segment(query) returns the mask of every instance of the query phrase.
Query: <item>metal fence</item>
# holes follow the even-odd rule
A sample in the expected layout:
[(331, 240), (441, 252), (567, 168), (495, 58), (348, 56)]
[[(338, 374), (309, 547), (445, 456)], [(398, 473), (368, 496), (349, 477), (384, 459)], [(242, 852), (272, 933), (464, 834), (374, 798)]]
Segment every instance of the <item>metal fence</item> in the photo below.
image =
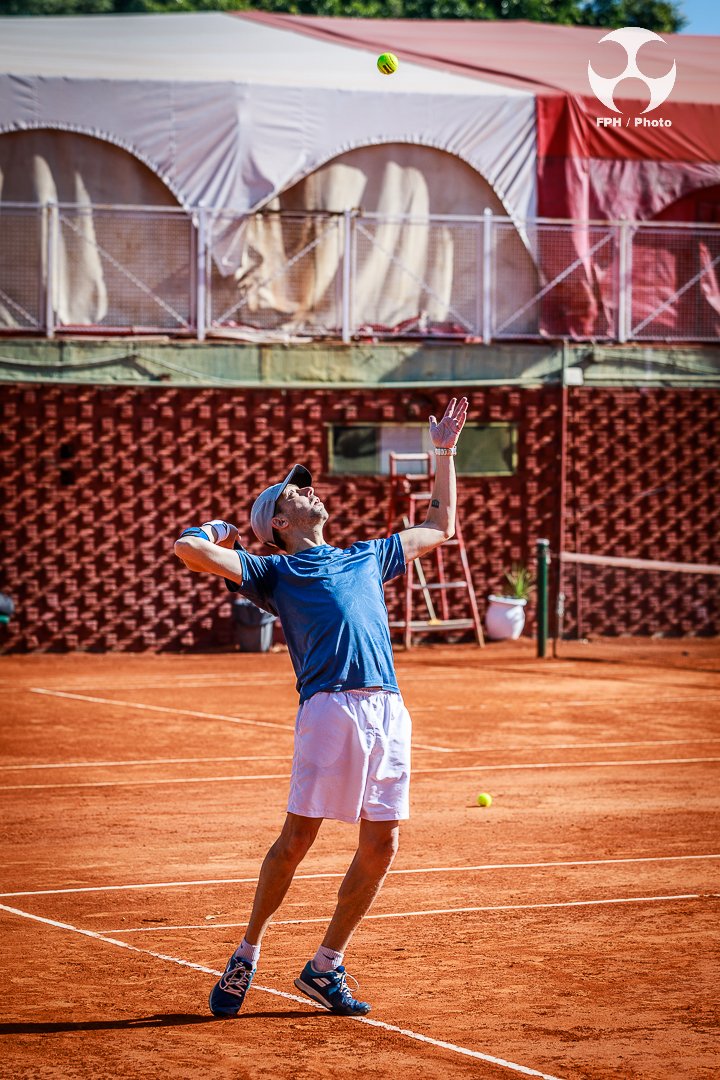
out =
[(0, 332), (54, 335), (62, 332), (151, 333), (262, 340), (294, 337), (354, 339), (446, 338), (466, 340), (709, 341), (720, 341), (720, 226), (666, 223), (568, 221), (537, 219), (517, 222), (495, 215), (414, 217), (361, 212), (267, 212), (242, 216), (227, 210), (81, 205), (0, 203)]

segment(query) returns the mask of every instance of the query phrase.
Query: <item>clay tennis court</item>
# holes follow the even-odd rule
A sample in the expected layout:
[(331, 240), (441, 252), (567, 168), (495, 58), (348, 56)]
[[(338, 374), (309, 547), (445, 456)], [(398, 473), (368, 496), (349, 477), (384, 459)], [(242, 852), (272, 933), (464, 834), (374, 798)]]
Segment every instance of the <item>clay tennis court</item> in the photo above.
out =
[[(717, 1076), (717, 962), (720, 740), (717, 639), (561, 645), (561, 659), (537, 661), (531, 640), (485, 648), (441, 646), (397, 653), (398, 678), (414, 720), (413, 809), (392, 874), (348, 951), (347, 964), (374, 1010), (368, 1020), (332, 1017), (298, 994), (292, 982), (317, 946), (354, 846), (355, 828), (327, 821), (268, 933), (257, 978), (238, 1020), (218, 1022), (207, 1013), (207, 993), (242, 935), (260, 862), (284, 818), (296, 701), (288, 654), (7, 656), (0, 671), (5, 747), (0, 782), (3, 879), (0, 915), (7, 965), (0, 1074), (4, 1077), (234, 1077), (474, 1077), (643, 1078), (708, 1078)], [(479, 791), (493, 794), (492, 808), (476, 806)]]

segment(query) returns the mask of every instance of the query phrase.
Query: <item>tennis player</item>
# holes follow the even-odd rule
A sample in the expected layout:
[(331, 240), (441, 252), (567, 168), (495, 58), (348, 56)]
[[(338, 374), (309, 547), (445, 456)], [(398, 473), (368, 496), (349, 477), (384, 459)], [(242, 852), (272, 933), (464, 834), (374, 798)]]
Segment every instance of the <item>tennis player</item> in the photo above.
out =
[(347, 985), (343, 957), (352, 935), (378, 894), (398, 848), (399, 822), (409, 816), (411, 721), (400, 694), (395, 675), (383, 583), (405, 572), (407, 563), (429, 552), (454, 535), (456, 485), (453, 458), (469, 405), (465, 398), (451, 400), (440, 422), (430, 416), (430, 434), (438, 462), (428, 515), (422, 524), (385, 538), (358, 542), (343, 550), (325, 543), (323, 531), (329, 513), (315, 491), (308, 470), (296, 464), (285, 479), (261, 492), (251, 508), (251, 526), (259, 541), (276, 548), (278, 553), (259, 557), (241, 548), (236, 527), (218, 519), (184, 531), (174, 550), (190, 571), (208, 572), (225, 578), (228, 587), (280, 617), (295, 673), (300, 697), (287, 815), (281, 832), (262, 863), (250, 918), (242, 941), (209, 996), (210, 1011), (219, 1018), (237, 1016), (256, 970), (264, 933), (287, 892), (297, 868), (313, 844), (324, 817), (360, 825), (357, 850), (340, 886), (337, 905), (319, 949), (306, 965), (294, 985), (332, 1013), (357, 1016), (369, 1013), (371, 1004), (354, 999)]

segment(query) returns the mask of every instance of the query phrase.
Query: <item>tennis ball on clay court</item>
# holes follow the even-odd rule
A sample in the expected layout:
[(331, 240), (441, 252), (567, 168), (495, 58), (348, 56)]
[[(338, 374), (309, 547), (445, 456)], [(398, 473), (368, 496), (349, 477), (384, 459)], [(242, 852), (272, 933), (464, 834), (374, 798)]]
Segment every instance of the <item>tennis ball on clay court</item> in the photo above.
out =
[(492, 797), (489, 793), (482, 792), (477, 795), (477, 805), (484, 807), (489, 807), (492, 803)]
[(388, 52), (380, 55), (377, 60), (377, 68), (382, 74), (389, 75), (395, 72), (398, 67), (398, 62), (397, 57), (393, 54)]

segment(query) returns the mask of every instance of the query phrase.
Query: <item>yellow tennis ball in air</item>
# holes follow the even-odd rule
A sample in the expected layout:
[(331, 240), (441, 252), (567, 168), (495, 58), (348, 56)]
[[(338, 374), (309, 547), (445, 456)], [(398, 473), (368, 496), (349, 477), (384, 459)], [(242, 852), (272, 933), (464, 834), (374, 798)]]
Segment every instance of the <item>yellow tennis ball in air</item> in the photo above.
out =
[(382, 74), (389, 75), (395, 72), (398, 67), (398, 62), (397, 57), (393, 54), (388, 52), (380, 55), (377, 60), (377, 68)]
[(491, 806), (493, 800), (491, 795), (484, 792), (482, 792), (477, 795), (477, 804), (483, 807), (487, 807)]

